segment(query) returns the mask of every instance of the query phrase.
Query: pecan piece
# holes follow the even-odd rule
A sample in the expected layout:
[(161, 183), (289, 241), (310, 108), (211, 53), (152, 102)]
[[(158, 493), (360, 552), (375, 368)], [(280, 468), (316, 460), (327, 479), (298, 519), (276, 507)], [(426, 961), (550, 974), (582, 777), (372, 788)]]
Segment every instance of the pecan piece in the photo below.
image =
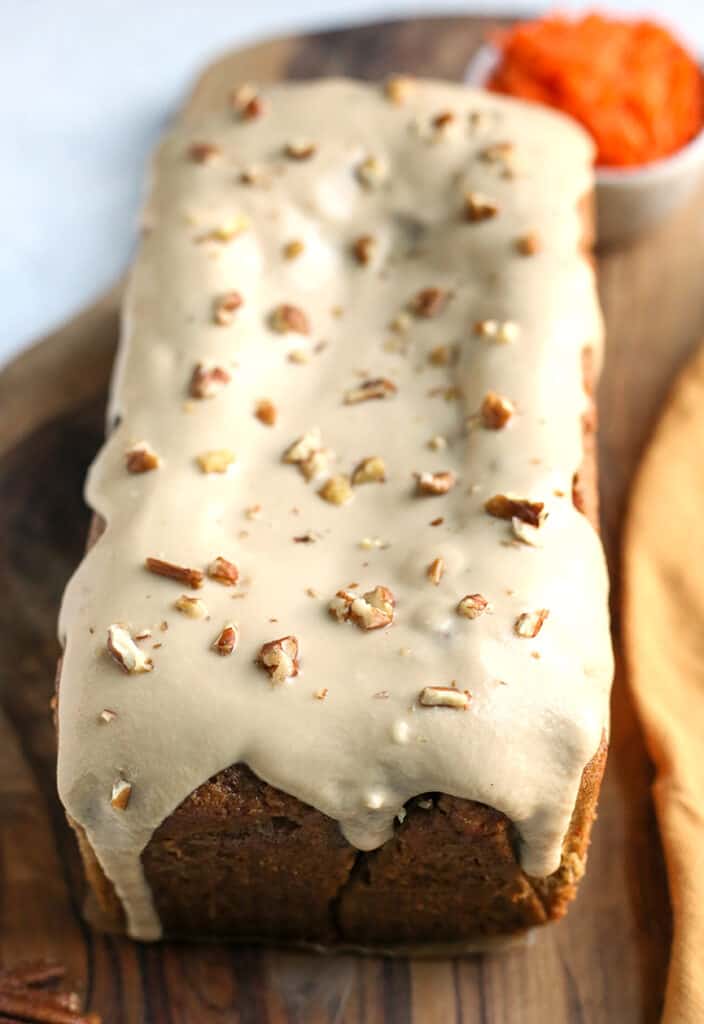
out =
[(372, 630), (386, 627), (392, 623), (394, 618), (395, 598), (391, 590), (384, 586), (377, 585), (374, 589), (367, 592), (360, 596), (349, 590), (339, 590), (328, 606), (330, 614), (340, 622), (351, 621), (363, 630)]
[(509, 399), (490, 390), (484, 397), (480, 410), (481, 422), (486, 429), (498, 430), (504, 428), (510, 420), (515, 411), (515, 407)]
[(192, 373), (189, 385), (189, 393), (191, 397), (198, 399), (205, 399), (215, 397), (231, 381), (231, 375), (227, 369), (222, 366), (198, 362)]
[(230, 290), (215, 299), (213, 306), (213, 319), (216, 324), (222, 326), (228, 326), (233, 322), (235, 313), (243, 304), (244, 300), (240, 292), (236, 290)]
[(322, 439), (319, 427), (313, 427), (289, 446), (284, 453), (282, 458), (284, 462), (289, 463), (298, 464), (303, 462), (322, 447)]
[(212, 648), (221, 656), (228, 656), (232, 654), (237, 647), (239, 636), (239, 631), (237, 626), (232, 623), (228, 623), (222, 629), (212, 644)]
[(504, 163), (510, 159), (513, 155), (515, 150), (514, 143), (507, 141), (501, 141), (489, 145), (480, 151), (479, 158), (485, 162), (494, 163)]
[(260, 650), (259, 659), (260, 663), (268, 672), (273, 683), (282, 683), (299, 674), (299, 645), (296, 637), (289, 635), (263, 644)]
[(119, 777), (115, 781), (112, 786), (111, 797), (111, 804), (114, 809), (123, 811), (127, 809), (133, 789), (132, 784), (123, 778)]
[(415, 79), (409, 76), (403, 75), (392, 75), (385, 82), (384, 89), (386, 97), (393, 103), (397, 105), (401, 105), (414, 94), (417, 88), (417, 84)]
[(383, 159), (372, 156), (368, 156), (356, 167), (356, 174), (359, 181), (366, 189), (374, 189), (379, 187), (387, 180), (389, 172), (388, 166)]
[(194, 589), (198, 589), (203, 586), (204, 575), (201, 570), (185, 567), (159, 559), (151, 557), (147, 557), (145, 561), (145, 567), (152, 573), (172, 579), (185, 584)]
[(441, 557), (436, 557), (429, 565), (426, 571), (428, 579), (436, 586), (439, 584), (445, 571), (445, 560)]
[(253, 85), (246, 83), (234, 90), (230, 95), (230, 103), (233, 109), (239, 116), (243, 120), (253, 120), (261, 116), (264, 112), (264, 103)]
[(499, 321), (492, 319), (477, 321), (474, 326), (474, 332), (478, 335), (501, 344), (507, 344), (516, 341), (520, 333), (520, 329), (518, 324), (512, 321)]
[(515, 242), (516, 251), (523, 256), (531, 256), (536, 254), (541, 251), (542, 247), (540, 236), (535, 232), (531, 232), (518, 237)]
[(343, 505), (348, 503), (353, 497), (353, 491), (350, 479), (346, 474), (336, 474), (328, 479), (321, 487), (318, 492), (321, 498), (330, 503), (336, 505)]
[(464, 219), (472, 223), (476, 223), (491, 219), (497, 215), (499, 211), (499, 207), (496, 202), (484, 194), (477, 192), (470, 191), (465, 193), (464, 202)]
[(127, 628), (119, 624), (113, 624), (108, 627), (107, 636), (107, 650), (116, 663), (128, 674), (138, 674), (152, 671), (154, 662), (138, 647)]
[(367, 400), (384, 399), (396, 393), (397, 389), (396, 385), (390, 380), (386, 378), (375, 378), (363, 381), (358, 387), (349, 389), (344, 394), (344, 404), (356, 404)]
[(416, 481), (416, 486), (418, 494), (432, 496), (443, 495), (449, 492), (456, 484), (456, 476), (454, 472), (449, 471), (427, 472), (423, 472), (414, 474)]
[(144, 473), (159, 468), (161, 464), (159, 457), (145, 440), (134, 445), (125, 452), (126, 467), (128, 472), (134, 474)]
[(446, 707), (459, 710), (467, 710), (470, 700), (469, 691), (462, 691), (454, 687), (442, 686), (425, 686), (419, 696), (419, 703), (426, 707)]
[(276, 407), (272, 401), (268, 399), (261, 399), (256, 403), (255, 410), (255, 416), (261, 423), (267, 426), (274, 426), (277, 418), (277, 411)]
[(309, 160), (317, 152), (317, 145), (313, 142), (302, 140), (295, 140), (287, 143), (284, 148), (284, 153), (288, 158), (299, 161)]
[(220, 449), (218, 450), (212, 450), (198, 455), (197, 460), (202, 471), (207, 474), (217, 473), (224, 475), (235, 461), (235, 455), (228, 449)]
[(353, 472), (352, 477), (352, 484), (356, 486), (361, 484), (375, 482), (382, 483), (386, 481), (386, 470), (384, 460), (378, 456), (372, 456), (364, 459), (358, 463)]
[(237, 215), (229, 218), (223, 221), (215, 227), (198, 236), (196, 240), (198, 243), (215, 242), (222, 244), (226, 244), (232, 241), (249, 228), (249, 221), (242, 215)]
[(535, 638), (540, 631), (545, 621), (549, 615), (549, 610), (544, 608), (533, 611), (521, 613), (516, 620), (514, 628), (517, 635), (522, 638)]
[(372, 260), (377, 247), (376, 239), (371, 235), (362, 235), (355, 239), (352, 245), (352, 252), (357, 262), (362, 265), (368, 265)]
[(238, 582), (239, 576), (239, 568), (233, 563), (221, 556), (218, 556), (209, 564), (207, 572), (209, 577), (225, 585), (234, 585)]
[(445, 307), (449, 298), (449, 292), (445, 289), (436, 286), (433, 286), (422, 289), (416, 293), (410, 301), (409, 306), (410, 310), (416, 317), (423, 318), (431, 318), (440, 314)]
[(188, 157), (193, 163), (204, 164), (209, 163), (221, 155), (221, 151), (220, 147), (213, 143), (205, 142), (193, 142), (188, 150)]
[(516, 498), (503, 494), (496, 494), (487, 500), (484, 507), (486, 512), (494, 517), (508, 520), (515, 518), (534, 527), (540, 527), (545, 518), (544, 503), (520, 498)]
[(292, 239), (284, 244), (283, 249), (283, 255), (288, 260), (292, 260), (298, 258), (305, 251), (305, 243), (299, 239)]
[(311, 332), (310, 320), (303, 310), (292, 304), (284, 303), (277, 306), (270, 315), (270, 327), (278, 333), (296, 333), (308, 336)]
[(491, 610), (491, 606), (487, 600), (483, 595), (477, 593), (475, 594), (467, 594), (460, 600), (457, 606), (457, 614), (472, 620), (477, 618), (486, 612)]
[(174, 602), (174, 607), (181, 612), (189, 617), (196, 619), (206, 618), (208, 614), (207, 605), (199, 598), (193, 597), (183, 594)]

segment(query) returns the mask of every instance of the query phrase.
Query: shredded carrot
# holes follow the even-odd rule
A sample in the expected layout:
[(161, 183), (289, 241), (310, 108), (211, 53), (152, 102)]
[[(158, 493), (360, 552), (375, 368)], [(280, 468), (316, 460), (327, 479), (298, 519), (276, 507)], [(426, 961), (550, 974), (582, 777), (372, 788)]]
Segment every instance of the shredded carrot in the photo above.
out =
[(573, 21), (556, 14), (518, 25), (495, 39), (502, 57), (488, 85), (492, 90), (559, 108), (582, 123), (595, 139), (598, 165), (619, 167), (645, 164), (677, 151), (697, 134), (704, 124), (704, 81), (697, 63), (665, 29), (650, 21), (619, 21), (593, 13)]

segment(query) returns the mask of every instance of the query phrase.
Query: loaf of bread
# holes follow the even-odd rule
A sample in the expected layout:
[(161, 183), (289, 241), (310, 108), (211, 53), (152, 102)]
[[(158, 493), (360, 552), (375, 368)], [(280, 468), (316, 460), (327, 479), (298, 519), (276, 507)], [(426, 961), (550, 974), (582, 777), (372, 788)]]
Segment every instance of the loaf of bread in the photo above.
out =
[(155, 158), (140, 250), (128, 285), (105, 444), (90, 471), (86, 496), (96, 515), (88, 553), (66, 590), (60, 621), (59, 788), (104, 925), (145, 940), (174, 935), (388, 949), (479, 949), (563, 914), (582, 873), (606, 754), (611, 661), (605, 564), (598, 536), (592, 392), (600, 367), (602, 328), (590, 262), (592, 145), (577, 126), (551, 111), (452, 85), (396, 77), (381, 86), (334, 80), (257, 89), (243, 85), (212, 115), (176, 125)]

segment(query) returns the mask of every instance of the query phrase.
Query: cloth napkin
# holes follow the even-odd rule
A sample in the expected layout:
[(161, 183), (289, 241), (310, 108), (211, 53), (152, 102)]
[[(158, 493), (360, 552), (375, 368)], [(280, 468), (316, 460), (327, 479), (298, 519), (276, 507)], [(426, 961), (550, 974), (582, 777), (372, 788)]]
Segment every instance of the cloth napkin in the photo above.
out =
[(623, 567), (624, 590), (623, 631), (630, 683), (656, 772), (654, 799), (667, 865), (674, 929), (663, 1024), (702, 1024), (704, 1020), (704, 348), (686, 368), (676, 384), (636, 477), (625, 528)]

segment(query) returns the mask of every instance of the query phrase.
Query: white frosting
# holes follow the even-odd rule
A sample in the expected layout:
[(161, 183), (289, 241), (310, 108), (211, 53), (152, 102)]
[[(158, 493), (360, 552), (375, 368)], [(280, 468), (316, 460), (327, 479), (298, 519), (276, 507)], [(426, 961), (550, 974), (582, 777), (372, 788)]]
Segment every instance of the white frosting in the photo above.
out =
[[(392, 103), (382, 89), (345, 80), (267, 88), (263, 116), (245, 121), (227, 109), (172, 131), (157, 154), (145, 236), (131, 276), (111, 403), (111, 422), (120, 418), (88, 474), (87, 501), (108, 525), (68, 585), (59, 624), (65, 651), (59, 708), (59, 789), (67, 811), (81, 824), (124, 905), (132, 937), (157, 938), (161, 930), (139, 858), (158, 825), (201, 783), (232, 763), (245, 762), (263, 779), (338, 820), (348, 841), (365, 851), (384, 843), (405, 800), (433, 790), (487, 803), (508, 815), (519, 829), (523, 868), (537, 877), (555, 871), (583, 772), (606, 727), (612, 666), (607, 609), (607, 578), (599, 538), (571, 501), (572, 477), (582, 461), (582, 349), (600, 349), (602, 330), (592, 270), (581, 254), (578, 202), (592, 187), (590, 143), (578, 128), (555, 113), (453, 85), (422, 82), (404, 104)], [(359, 486), (345, 507), (324, 502), (295, 466), (281, 461), (285, 448), (315, 425), (336, 457), (331, 472), (349, 472), (365, 456), (382, 456), (388, 480)], [(391, 627), (368, 632), (329, 616), (329, 599), (354, 581), (363, 592), (381, 583), (397, 597)], [(487, 515), (483, 502), (498, 492), (543, 501), (549, 513), (537, 548), (513, 539), (510, 523)], [(235, 589), (208, 579), (199, 591), (145, 571), (147, 555), (203, 570), (219, 554), (238, 564), (243, 578)], [(153, 658), (153, 672), (126, 675), (106, 653), (106, 632), (113, 622), (154, 633), (138, 645)], [(299, 640), (301, 674), (276, 686), (256, 660), (262, 644), (290, 633)], [(452, 290), (444, 310), (430, 319), (412, 317), (405, 335), (388, 327), (417, 291), (430, 285)], [(232, 381), (213, 399), (185, 401), (194, 363), (208, 359), (231, 369)], [(500, 431), (464, 423), (491, 389), (511, 399), (517, 412)], [(299, 306), (311, 320), (311, 337), (275, 333), (268, 316), (283, 301)], [(472, 694), (467, 711), (419, 704), (422, 688), (452, 683)], [(366, 377), (392, 379), (398, 392), (387, 399), (344, 405), (343, 393)], [(412, 474), (450, 469), (459, 483), (443, 496), (418, 497)], [(159, 456), (161, 467), (138, 476), (125, 471), (125, 450), (145, 439)], [(497, 202), (498, 215), (474, 224), (461, 216), (468, 188)], [(195, 456), (227, 447), (238, 459), (224, 475), (202, 473)], [(213, 301), (233, 288), (245, 299), (228, 327), (213, 323)], [(476, 320), (518, 323), (519, 336), (506, 345), (474, 332)], [(355, 170), (368, 155), (381, 159), (389, 174), (377, 188), (362, 185)], [(544, 607), (550, 614), (535, 640), (515, 634), (517, 616)], [(239, 625), (239, 646), (229, 658), (216, 655), (210, 644), (230, 620)], [(455, 605), (467, 593), (482, 593), (493, 608), (474, 620), (458, 616)], [(196, 239), (242, 214), (249, 228), (227, 243)], [(515, 173), (481, 155), (489, 144), (513, 142)], [(210, 617), (193, 619), (173, 608), (183, 591), (203, 599)], [(378, 240), (373, 262), (362, 267), (349, 250), (363, 233)], [(252, 413), (259, 398), (270, 398), (279, 413), (275, 427), (264, 426)], [(318, 146), (309, 160), (287, 159), (282, 147), (301, 138)], [(458, 347), (456, 364), (433, 366), (427, 354), (440, 343)], [(109, 796), (117, 777), (133, 785), (127, 809), (114, 809)], [(221, 154), (204, 164), (188, 157), (196, 141), (215, 143)], [(515, 239), (536, 231), (542, 246), (534, 256), (518, 254)], [(296, 238), (306, 246), (296, 259), (283, 258), (282, 246)], [(446, 563), (439, 585), (425, 575), (436, 556)], [(433, 117), (449, 109), (456, 118), (444, 131), (433, 127)], [(289, 361), (287, 354), (302, 347), (312, 353), (305, 365)], [(262, 172), (256, 184), (239, 182), (249, 167)], [(362, 538), (381, 538), (383, 547), (362, 548)], [(118, 714), (108, 723), (98, 720), (104, 707)], [(433, 436), (446, 438), (447, 447), (428, 447)], [(310, 530), (314, 543), (292, 542)]]

